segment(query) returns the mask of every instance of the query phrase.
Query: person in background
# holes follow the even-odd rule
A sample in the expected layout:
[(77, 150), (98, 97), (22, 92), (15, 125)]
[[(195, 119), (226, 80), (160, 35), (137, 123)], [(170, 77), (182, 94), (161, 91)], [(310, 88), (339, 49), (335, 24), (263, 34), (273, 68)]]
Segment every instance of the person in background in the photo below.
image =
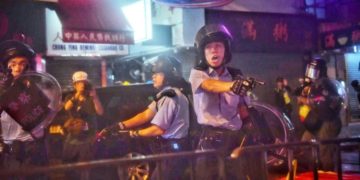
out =
[[(97, 129), (97, 116), (102, 115), (104, 111), (103, 107), (95, 90), (88, 79), (88, 74), (83, 71), (76, 71), (72, 76), (73, 85), (75, 90), (74, 93), (65, 98), (64, 109), (68, 114), (68, 118), (64, 124), (64, 127), (67, 133), (64, 143), (63, 150), (63, 156), (62, 158), (64, 163), (70, 163), (82, 161), (89, 161), (93, 159), (94, 153), (93, 142), (94, 142)], [(80, 179), (88, 179), (89, 177), (89, 173), (81, 173)], [(72, 178), (79, 179), (78, 174), (76, 173), (71, 173)]]
[[(22, 126), (17, 123), (6, 111), (2, 111), (1, 114), (0, 121), (1, 127), (0, 144), (3, 144), (2, 152), (0, 152), (2, 160), (1, 163), (1, 169), (15, 169), (36, 166), (46, 166), (48, 163), (47, 151), (44, 133), (40, 136), (35, 138), (30, 132), (24, 130)], [(2, 76), (0, 82), (0, 91), (2, 95), (13, 83), (19, 77), (26, 72), (35, 70), (35, 52), (30, 46), (21, 42), (13, 40), (9, 40), (0, 44), (0, 57), (1, 65), (3, 68)], [(42, 175), (29, 176), (28, 179), (46, 179), (46, 176)]]
[(291, 118), (292, 108), (291, 100), (290, 96), (291, 92), (291, 88), (288, 85), (288, 81), (282, 77), (278, 77), (276, 80), (276, 87), (274, 91), (274, 94), (275, 104), (281, 111), (281, 112), (286, 113), (284, 114), (288, 116), (287, 117)]
[(359, 110), (360, 108), (360, 88), (358, 80), (354, 80), (351, 82), (351, 86), (353, 87), (357, 94), (358, 104)]
[[(155, 62), (152, 70), (153, 72), (153, 86), (159, 91), (155, 98), (145, 110), (129, 119), (120, 122), (106, 128), (100, 132), (100, 136), (105, 136), (109, 133), (121, 130), (127, 130), (125, 136), (132, 138), (137, 138), (156, 137), (151, 146), (152, 153), (164, 153), (177, 152), (189, 150), (188, 136), (189, 126), (189, 102), (183, 91), (188, 84), (181, 76), (179, 71), (176, 68), (176, 64), (180, 63), (175, 58), (166, 56), (159, 56)], [(163, 162), (161, 168), (158, 163), (153, 173), (151, 179), (156, 179), (161, 176), (164, 179), (181, 179), (184, 175), (186, 164), (186, 159), (171, 159)], [(132, 130), (135, 128), (146, 124), (150, 123), (149, 127), (137, 130)], [(158, 168), (162, 169), (161, 174), (158, 174)]]
[[(342, 100), (338, 93), (336, 85), (327, 76), (327, 71), (326, 60), (315, 58), (310, 62), (309, 62), (306, 69), (305, 78), (310, 80), (304, 87), (300, 96), (298, 96), (298, 103), (309, 107), (303, 115), (303, 123), (306, 129), (302, 137), (302, 141), (319, 141), (336, 138), (340, 132), (342, 126), (340, 116)], [(320, 169), (328, 171), (334, 171), (334, 166), (335, 149), (334, 145), (320, 145)], [(306, 155), (305, 159), (311, 155)]]

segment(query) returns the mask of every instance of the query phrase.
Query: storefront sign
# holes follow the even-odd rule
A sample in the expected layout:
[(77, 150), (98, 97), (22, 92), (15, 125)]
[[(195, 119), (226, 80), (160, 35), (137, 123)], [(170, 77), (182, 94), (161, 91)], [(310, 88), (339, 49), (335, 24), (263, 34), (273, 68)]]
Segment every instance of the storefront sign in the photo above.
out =
[[(124, 55), (128, 55), (128, 45), (118, 44), (114, 43), (117, 41), (121, 41), (127, 38), (122, 35), (115, 33), (111, 34), (102, 32), (95, 32), (73, 31), (65, 32), (63, 37), (62, 31), (62, 27), (59, 19), (55, 11), (46, 8), (46, 31), (47, 53), (48, 56), (101, 56)], [(89, 40), (89, 42), (95, 42), (93, 43), (69, 43), (65, 41), (71, 40), (77, 42), (81, 42), (85, 39)]]
[(321, 45), (322, 49), (326, 49), (328, 50), (342, 48), (355, 45), (360, 43), (360, 26), (356, 26), (342, 30), (326, 32), (321, 34)]
[(233, 35), (233, 50), (240, 52), (301, 52), (315, 50), (316, 48), (317, 26), (315, 17), (302, 15), (289, 15), (281, 14), (259, 13), (233, 12), (228, 11), (208, 10), (205, 12), (206, 16), (206, 20), (207, 24), (218, 23), (225, 25)]
[[(134, 34), (133, 29), (123, 11), (123, 5), (122, 1), (116, 0), (83, 0), (79, 1), (69, 0), (60, 0), (57, 4), (58, 9), (56, 11), (62, 25), (63, 31), (64, 42), (98, 43), (117, 44), (134, 44)], [(142, 17), (139, 13), (143, 9), (138, 9), (133, 11), (133, 13), (138, 13), (133, 15)]]
[(72, 30), (64, 29), (63, 32), (63, 40), (64, 42), (68, 42), (97, 43), (120, 44), (129, 44), (133, 43), (133, 41), (132, 32), (112, 32), (96, 31), (92, 31)]

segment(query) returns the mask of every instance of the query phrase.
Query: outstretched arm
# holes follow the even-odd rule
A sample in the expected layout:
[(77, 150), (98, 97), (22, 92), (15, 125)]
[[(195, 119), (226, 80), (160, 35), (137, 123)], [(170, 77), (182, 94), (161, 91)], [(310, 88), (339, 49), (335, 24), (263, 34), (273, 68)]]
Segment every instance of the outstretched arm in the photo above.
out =
[(233, 86), (234, 82), (230, 81), (225, 81), (213, 79), (209, 76), (206, 72), (194, 69), (191, 71), (189, 80), (191, 84), (193, 93), (195, 93), (200, 89), (210, 92), (214, 93), (218, 93), (227, 92), (231, 90), (229, 89)]
[(233, 86), (234, 82), (230, 81), (231, 82), (225, 81), (223, 81), (211, 79), (205, 79), (201, 84), (201, 88), (207, 91), (214, 93), (220, 93), (232, 91), (229, 89)]
[(138, 130), (138, 136), (143, 137), (151, 137), (158, 136), (164, 134), (165, 131), (161, 128), (158, 126), (153, 124), (153, 125), (150, 126), (144, 129)]
[[(124, 127), (124, 128), (129, 129), (142, 125), (148, 122), (154, 117), (155, 113), (156, 112), (154, 112), (148, 108), (147, 109), (131, 118), (121, 122)], [(121, 126), (120, 123), (119, 124), (118, 122), (119, 126)]]

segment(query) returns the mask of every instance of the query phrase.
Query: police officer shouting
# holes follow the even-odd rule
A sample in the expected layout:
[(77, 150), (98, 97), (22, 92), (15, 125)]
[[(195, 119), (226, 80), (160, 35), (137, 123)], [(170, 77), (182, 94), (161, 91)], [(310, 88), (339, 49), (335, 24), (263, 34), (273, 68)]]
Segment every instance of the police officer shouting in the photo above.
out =
[[(236, 87), (243, 82), (235, 78), (242, 75), (241, 71), (237, 69), (226, 67), (225, 65), (230, 62), (232, 55), (230, 49), (232, 39), (231, 35), (225, 26), (218, 24), (210, 24), (202, 27), (196, 35), (195, 44), (200, 62), (196, 67), (191, 70), (190, 79), (194, 100), (194, 107), (197, 117), (198, 123), (204, 127), (197, 148), (201, 150), (208, 149), (222, 149), (228, 156), (235, 147), (239, 146), (244, 136), (240, 130), (244, 124), (249, 124), (249, 115), (246, 103), (247, 99), (243, 93), (240, 97)], [(219, 179), (216, 174), (217, 170), (211, 168), (216, 168), (216, 160), (209, 158), (199, 158), (197, 161), (197, 179)]]
[[(153, 67), (153, 86), (160, 91), (156, 96), (155, 100), (151, 102), (147, 109), (131, 118), (118, 123), (114, 126), (109, 127), (104, 129), (100, 134), (103, 135), (108, 132), (112, 132), (120, 130), (131, 129), (150, 122), (150, 126), (146, 128), (138, 130), (133, 130), (129, 131), (129, 136), (133, 138), (140, 137), (158, 137), (161, 149), (153, 150), (153, 153), (163, 153), (176, 152), (186, 150), (188, 145), (187, 140), (189, 125), (189, 103), (187, 97), (183, 94), (181, 90), (187, 83), (180, 75), (175, 65), (180, 63), (175, 58), (164, 56), (159, 56)], [(174, 160), (169, 160), (162, 163), (164, 167), (160, 168), (163, 170), (161, 175), (163, 179), (179, 179), (182, 175), (184, 171), (186, 161), (182, 159), (176, 159)], [(153, 178), (158, 177), (157, 170), (154, 170)]]

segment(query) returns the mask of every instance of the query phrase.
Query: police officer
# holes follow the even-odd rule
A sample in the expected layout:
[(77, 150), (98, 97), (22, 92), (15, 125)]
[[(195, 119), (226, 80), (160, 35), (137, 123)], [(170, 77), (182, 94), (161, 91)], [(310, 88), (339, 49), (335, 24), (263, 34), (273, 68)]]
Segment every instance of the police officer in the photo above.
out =
[[(310, 107), (309, 111), (304, 118), (304, 124), (306, 129), (302, 137), (302, 141), (319, 140), (319, 141), (323, 140), (336, 138), (340, 132), (342, 126), (340, 116), (342, 100), (338, 93), (336, 85), (327, 76), (327, 69), (325, 60), (319, 58), (315, 58), (307, 64), (305, 78), (309, 79), (310, 81), (302, 93), (304, 95), (298, 97), (298, 103)], [(334, 170), (334, 159), (335, 147), (331, 145), (320, 145), (320, 155), (321, 169), (326, 170)]]
[[(130, 130), (128, 135), (133, 138), (144, 137), (157, 137), (156, 143), (159, 143), (156, 149), (152, 148), (153, 153), (162, 153), (177, 152), (185, 150), (188, 148), (188, 140), (187, 138), (189, 126), (189, 103), (187, 97), (183, 94), (182, 89), (184, 89), (187, 83), (180, 75), (175, 65), (180, 63), (175, 58), (166, 56), (159, 56), (153, 67), (153, 86), (160, 91), (156, 96), (155, 100), (151, 102), (147, 109), (131, 118), (118, 123), (114, 126), (109, 127), (104, 129), (100, 134), (106, 134), (106, 132), (111, 132), (119, 130), (132, 129), (147, 123), (150, 122), (150, 126), (146, 128), (138, 130)], [(151, 178), (159, 177), (161, 175), (163, 179), (177, 179), (181, 178), (184, 172), (186, 161), (183, 159), (177, 159), (173, 160), (167, 160), (162, 163), (162, 174), (157, 174), (158, 164)]]
[[(230, 62), (232, 55), (230, 50), (231, 46), (232, 36), (224, 25), (217, 24), (210, 24), (202, 27), (198, 32), (195, 39), (195, 46), (200, 61), (198, 65), (191, 70), (190, 79), (194, 100), (194, 107), (197, 117), (198, 123), (203, 126), (202, 134), (197, 148), (201, 150), (208, 149), (222, 149), (228, 156), (235, 147), (239, 146), (244, 138), (244, 131), (240, 131), (243, 126), (250, 126), (249, 115), (247, 107), (247, 99), (242, 91), (239, 92), (239, 85), (242, 85), (242, 80), (236, 78), (242, 75), (241, 70), (227, 67), (225, 66)], [(217, 174), (216, 164), (213, 159), (207, 158), (208, 159), (200, 158), (197, 161), (197, 179), (218, 179)], [(233, 166), (228, 166), (225, 170), (229, 170)]]
[[(45, 166), (48, 162), (47, 151), (43, 137), (38, 137), (35, 139), (30, 133), (26, 131), (9, 115), (4, 111), (2, 111), (0, 120), (1, 126), (1, 133), (0, 140), (5, 144), (2, 164), (3, 168), (19, 168), (25, 166)], [(35, 59), (34, 61), (35, 54), (34, 50), (29, 46), (21, 42), (12, 40), (8, 40), (0, 44), (0, 55), (1, 65), (3, 68), (3, 72), (0, 83), (0, 91), (3, 92), (20, 76), (27, 71), (34, 70), (35, 64)], [(36, 179), (45, 178), (41, 176), (37, 176)]]

